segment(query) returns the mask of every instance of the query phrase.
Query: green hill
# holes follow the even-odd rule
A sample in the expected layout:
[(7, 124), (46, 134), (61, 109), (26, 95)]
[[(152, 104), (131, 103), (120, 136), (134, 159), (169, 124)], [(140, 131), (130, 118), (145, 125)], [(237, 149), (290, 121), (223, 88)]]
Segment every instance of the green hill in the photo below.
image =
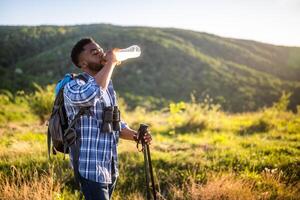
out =
[(178, 29), (165, 28), (125, 27), (103, 24), (96, 24), (92, 25), (62, 26), (40, 26), (36, 27), (20, 26), (0, 26), (0, 43), (1, 47), (0, 54), (0, 88), (14, 91), (32, 89), (32, 81), (44, 85), (57, 82), (65, 73), (76, 71), (69, 58), (69, 53), (74, 43), (82, 37), (89, 36), (94, 38), (105, 49), (116, 47), (124, 48), (133, 44), (139, 44), (143, 50), (140, 58), (123, 62), (122, 67), (115, 70), (113, 81), (118, 92), (127, 100), (132, 102), (143, 101), (146, 97), (152, 102), (158, 104), (164, 100), (171, 101), (189, 100), (192, 92), (198, 100), (202, 100), (208, 95), (213, 98), (216, 103), (220, 103), (225, 111), (239, 112), (255, 110), (264, 106), (269, 106), (281, 96), (282, 91), (292, 92), (290, 108), (295, 109), (300, 102), (300, 48), (276, 46), (252, 41), (224, 38), (210, 34)]

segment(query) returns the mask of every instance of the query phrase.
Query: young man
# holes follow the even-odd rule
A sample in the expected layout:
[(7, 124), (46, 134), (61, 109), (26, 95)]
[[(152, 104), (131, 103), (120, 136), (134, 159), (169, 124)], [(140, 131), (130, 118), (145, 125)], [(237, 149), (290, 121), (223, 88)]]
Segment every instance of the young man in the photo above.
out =
[[(75, 79), (66, 84), (64, 88), (64, 101), (69, 121), (71, 121), (82, 107), (88, 107), (90, 115), (81, 115), (80, 122), (76, 129), (80, 134), (80, 143), (78, 164), (79, 180), (81, 188), (86, 200), (107, 200), (111, 198), (115, 185), (118, 174), (118, 167), (117, 146), (119, 137), (123, 139), (132, 140), (136, 140), (137, 132), (129, 128), (126, 123), (121, 121), (121, 127), (120, 131), (116, 130), (103, 130), (105, 108), (117, 105), (116, 94), (112, 86), (111, 78), (113, 71), (118, 64), (115, 54), (116, 49), (105, 53), (101, 47), (91, 38), (83, 38), (74, 45), (71, 54), (72, 62), (83, 71), (82, 75), (85, 77), (86, 81), (79, 79)], [(148, 132), (144, 139), (149, 145), (152, 139), (151, 136)], [(71, 152), (71, 161), (74, 157), (73, 149)]]

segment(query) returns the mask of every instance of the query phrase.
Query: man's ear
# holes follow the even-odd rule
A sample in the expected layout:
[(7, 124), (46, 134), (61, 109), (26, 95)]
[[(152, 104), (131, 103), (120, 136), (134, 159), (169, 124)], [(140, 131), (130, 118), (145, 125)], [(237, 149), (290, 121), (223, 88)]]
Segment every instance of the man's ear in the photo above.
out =
[(88, 63), (87, 63), (85, 59), (84, 52), (81, 52), (78, 57), (78, 63), (80, 67), (81, 68), (82, 68), (86, 67)]
[(85, 60), (82, 60), (79, 62), (79, 66), (82, 68), (86, 68), (88, 64)]

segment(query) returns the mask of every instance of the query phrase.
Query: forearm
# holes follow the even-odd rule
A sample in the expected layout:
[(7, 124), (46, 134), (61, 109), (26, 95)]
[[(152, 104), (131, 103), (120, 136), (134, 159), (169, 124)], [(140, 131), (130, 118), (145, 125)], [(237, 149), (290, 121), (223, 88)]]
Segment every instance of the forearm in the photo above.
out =
[(106, 90), (108, 86), (110, 80), (115, 66), (116, 66), (116, 63), (114, 62), (107, 62), (104, 66), (94, 77), (98, 85), (104, 90)]
[(136, 131), (127, 127), (123, 129), (122, 129), (120, 133), (120, 138), (128, 140), (132, 140), (135, 141), (135, 137), (137, 133)]

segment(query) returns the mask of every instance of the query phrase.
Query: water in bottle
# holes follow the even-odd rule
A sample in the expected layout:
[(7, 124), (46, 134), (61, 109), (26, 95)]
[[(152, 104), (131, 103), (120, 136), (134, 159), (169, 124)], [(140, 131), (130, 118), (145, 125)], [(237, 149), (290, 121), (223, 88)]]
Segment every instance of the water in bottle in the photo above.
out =
[(116, 53), (116, 58), (118, 61), (122, 61), (126, 60), (130, 58), (135, 58), (140, 56), (141, 52), (141, 51), (140, 47), (136, 45), (133, 45), (129, 47), (124, 49), (119, 49)]

